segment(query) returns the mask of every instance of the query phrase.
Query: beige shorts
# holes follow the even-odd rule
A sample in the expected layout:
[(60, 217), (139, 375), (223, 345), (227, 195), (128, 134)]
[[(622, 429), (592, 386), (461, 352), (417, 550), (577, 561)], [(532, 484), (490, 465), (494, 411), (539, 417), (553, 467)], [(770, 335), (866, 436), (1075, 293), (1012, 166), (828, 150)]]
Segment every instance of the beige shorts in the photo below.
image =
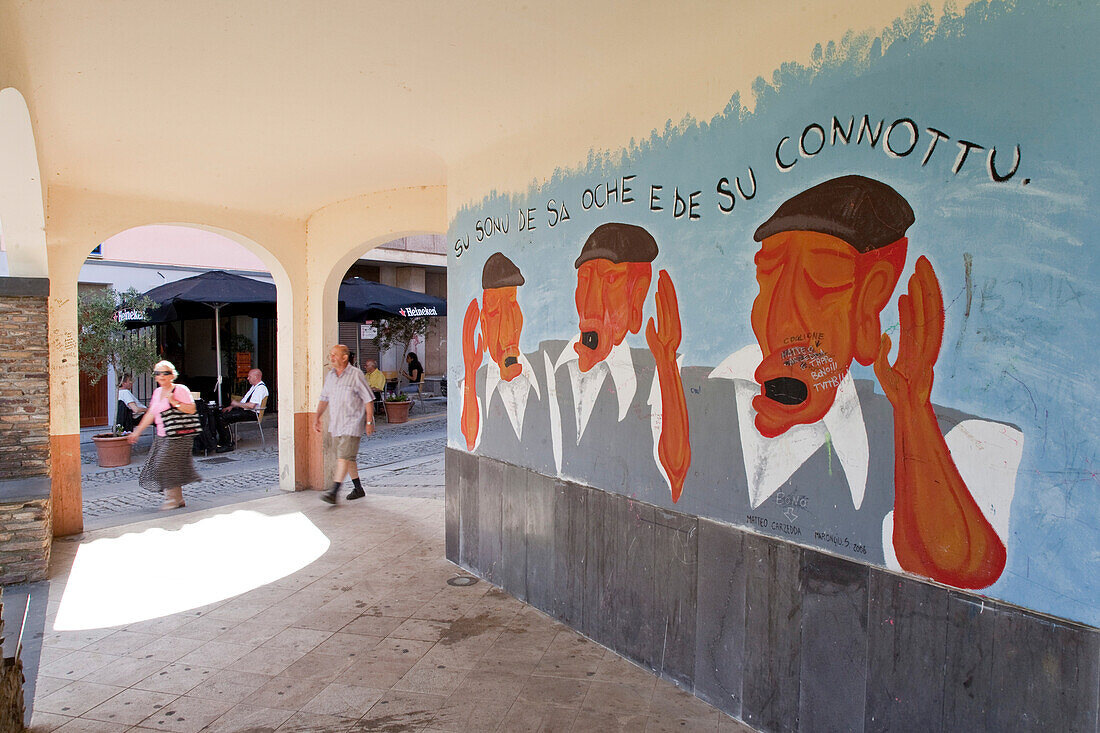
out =
[(332, 443), (336, 459), (355, 461), (360, 444), (361, 436), (355, 436), (333, 436)]

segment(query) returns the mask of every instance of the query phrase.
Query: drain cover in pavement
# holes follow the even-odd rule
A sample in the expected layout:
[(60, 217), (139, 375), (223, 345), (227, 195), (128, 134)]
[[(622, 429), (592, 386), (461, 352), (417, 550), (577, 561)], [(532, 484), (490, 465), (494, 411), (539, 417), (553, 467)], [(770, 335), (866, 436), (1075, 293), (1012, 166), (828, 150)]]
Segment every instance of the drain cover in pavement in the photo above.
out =
[(231, 462), (235, 460), (227, 457), (215, 457), (211, 458), (203, 459), (202, 462), (208, 464), (221, 464)]
[(478, 578), (467, 576), (454, 576), (446, 581), (448, 585), (460, 587), (470, 586), (478, 582)]

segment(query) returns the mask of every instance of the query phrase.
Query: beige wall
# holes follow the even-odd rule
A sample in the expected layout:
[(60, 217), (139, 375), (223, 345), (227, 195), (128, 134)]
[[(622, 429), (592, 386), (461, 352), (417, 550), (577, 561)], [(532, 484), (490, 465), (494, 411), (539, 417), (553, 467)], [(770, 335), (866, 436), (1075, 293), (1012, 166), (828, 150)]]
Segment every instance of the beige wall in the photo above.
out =
[(24, 97), (14, 88), (0, 89), (0, 221), (9, 274), (13, 276), (32, 277), (46, 277), (48, 270), (45, 245), (45, 226), (41, 180), (31, 121)]

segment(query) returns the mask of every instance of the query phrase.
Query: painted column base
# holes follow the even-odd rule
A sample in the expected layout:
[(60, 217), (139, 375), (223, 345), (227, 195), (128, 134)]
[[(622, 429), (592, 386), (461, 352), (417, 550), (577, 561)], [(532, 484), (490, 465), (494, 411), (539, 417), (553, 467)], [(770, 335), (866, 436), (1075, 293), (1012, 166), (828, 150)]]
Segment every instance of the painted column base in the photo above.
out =
[(313, 412), (301, 412), (294, 415), (295, 472), (295, 490), (320, 490), (324, 488), (323, 475), (322, 435), (312, 429)]
[(80, 460), (80, 435), (50, 435), (52, 474), (52, 488), (51, 492), (54, 536), (65, 536), (83, 533), (82, 498)]

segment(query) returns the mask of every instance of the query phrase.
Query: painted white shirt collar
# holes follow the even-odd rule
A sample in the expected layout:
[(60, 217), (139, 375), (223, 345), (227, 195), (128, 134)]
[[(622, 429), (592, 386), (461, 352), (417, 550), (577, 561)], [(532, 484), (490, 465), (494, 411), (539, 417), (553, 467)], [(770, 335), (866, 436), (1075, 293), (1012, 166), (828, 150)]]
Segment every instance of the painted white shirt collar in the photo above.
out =
[(499, 392), (511, 425), (518, 439), (522, 439), (522, 431), (526, 407), (531, 391), (541, 401), (541, 393), (529, 360), (521, 353), (518, 360), (522, 368), (520, 374), (510, 381), (503, 380), (498, 364), (490, 358), (487, 364), (485, 391), (485, 411), (486, 415), (495, 392)]
[(609, 373), (614, 383), (618, 406), (618, 420), (622, 421), (626, 417), (637, 390), (637, 379), (629, 346), (624, 342), (613, 347), (606, 358), (592, 367), (588, 372), (581, 372), (579, 365), (579, 356), (574, 346), (581, 339), (578, 333), (565, 347), (554, 368), (555, 372), (564, 365), (568, 366), (574, 397), (578, 445), (587, 426), (604, 381)]
[(754, 374), (763, 357), (759, 345), (751, 344), (730, 355), (710, 373), (709, 377), (734, 380), (736, 409), (750, 502), (753, 508), (758, 507), (774, 493), (822, 446), (829, 442), (845, 473), (854, 507), (859, 510), (866, 491), (869, 456), (868, 439), (860, 401), (850, 373), (846, 374), (839, 386), (834, 403), (822, 420), (812, 424), (795, 426), (776, 438), (766, 438), (759, 433), (754, 422), (757, 413), (752, 406), (752, 399), (760, 393), (760, 386), (755, 382)]

